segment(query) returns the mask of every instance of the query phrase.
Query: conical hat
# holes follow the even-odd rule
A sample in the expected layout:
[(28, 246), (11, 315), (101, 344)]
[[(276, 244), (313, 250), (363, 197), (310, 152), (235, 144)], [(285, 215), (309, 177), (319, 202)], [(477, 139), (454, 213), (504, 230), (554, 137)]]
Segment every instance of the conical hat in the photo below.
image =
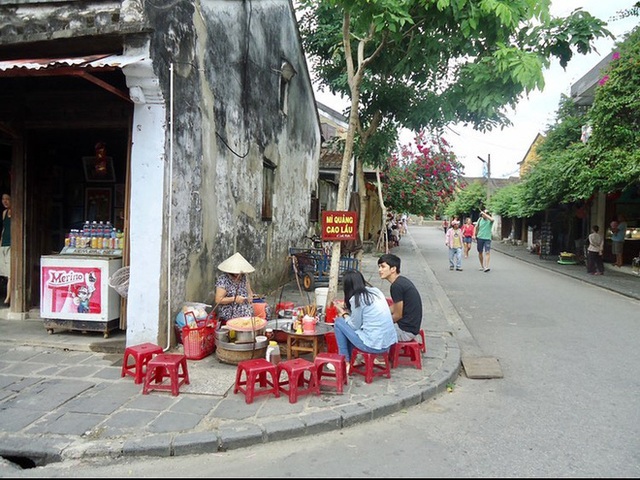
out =
[(234, 274), (251, 273), (255, 271), (254, 267), (238, 252), (237, 252), (218, 265), (218, 269), (222, 271), (227, 273)]

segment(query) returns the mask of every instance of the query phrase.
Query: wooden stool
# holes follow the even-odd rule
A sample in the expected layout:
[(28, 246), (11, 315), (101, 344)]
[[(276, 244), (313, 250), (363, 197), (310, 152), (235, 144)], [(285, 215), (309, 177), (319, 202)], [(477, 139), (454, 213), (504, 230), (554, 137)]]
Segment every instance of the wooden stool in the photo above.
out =
[[(148, 362), (146, 375), (142, 393), (147, 395), (150, 390), (160, 390), (171, 391), (173, 396), (179, 395), (179, 387), (185, 384), (189, 385), (189, 380), (186, 355), (180, 354), (159, 354), (153, 358)], [(163, 384), (164, 377), (169, 377), (171, 383), (167, 384)]]
[[(234, 390), (234, 394), (241, 392), (245, 394), (245, 400), (247, 404), (251, 404), (256, 396), (265, 395), (273, 393), (277, 398), (280, 396), (279, 389), (277, 369), (275, 365), (263, 358), (240, 361), (237, 366)], [(267, 374), (271, 374), (271, 381), (267, 378)], [(256, 383), (259, 384), (260, 389), (256, 389)], [(244, 372), (244, 381), (242, 378)]]
[[(369, 353), (361, 351), (356, 347), (354, 347), (351, 356), (349, 377), (356, 373), (365, 376), (365, 383), (372, 383), (374, 377), (381, 376), (385, 376), (390, 379), (390, 367), (389, 351), (378, 354)], [(378, 365), (373, 361), (377, 358), (381, 358), (385, 361), (383, 365)], [(355, 363), (358, 355), (362, 356), (364, 360), (364, 363)]]
[[(343, 386), (348, 383), (347, 379), (346, 364), (345, 356), (341, 354), (335, 353), (321, 352), (316, 357), (314, 361), (318, 374), (318, 383), (320, 387), (324, 386), (335, 387), (338, 394), (343, 394)], [(335, 371), (326, 370), (323, 368), (327, 365), (333, 365)]]
[[(298, 358), (278, 363), (277, 367), (279, 386), (280, 391), (289, 395), (289, 403), (296, 403), (300, 395), (311, 393), (318, 395), (320, 394), (317, 369), (314, 363), (301, 358)], [(287, 377), (284, 381), (280, 379), (281, 374), (283, 371), (287, 373)], [(309, 372), (309, 378), (306, 378), (305, 372)]]
[[(134, 377), (134, 383), (138, 384), (142, 383), (146, 373), (147, 364), (153, 357), (155, 355), (163, 353), (163, 348), (152, 343), (144, 343), (138, 345), (127, 347), (125, 348), (123, 362), (121, 372), (121, 377), (125, 377), (126, 374)], [(133, 357), (134, 363), (130, 365), (128, 363), (129, 357)]]
[(398, 342), (392, 346), (390, 351), (391, 363), (392, 368), (396, 368), (400, 365), (413, 365), (419, 370), (422, 368), (421, 363), (421, 350), (422, 348), (420, 344), (417, 340)]

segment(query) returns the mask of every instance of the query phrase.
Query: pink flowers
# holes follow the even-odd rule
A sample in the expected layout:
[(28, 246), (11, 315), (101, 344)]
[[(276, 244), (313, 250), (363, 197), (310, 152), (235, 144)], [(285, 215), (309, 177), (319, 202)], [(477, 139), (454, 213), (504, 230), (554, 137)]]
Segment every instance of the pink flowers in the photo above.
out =
[(608, 75), (604, 75), (598, 82), (600, 86), (604, 85), (609, 79), (609, 77)]
[(618, 60), (620, 57), (620, 53), (618, 52), (614, 52), (612, 56), (612, 60)]

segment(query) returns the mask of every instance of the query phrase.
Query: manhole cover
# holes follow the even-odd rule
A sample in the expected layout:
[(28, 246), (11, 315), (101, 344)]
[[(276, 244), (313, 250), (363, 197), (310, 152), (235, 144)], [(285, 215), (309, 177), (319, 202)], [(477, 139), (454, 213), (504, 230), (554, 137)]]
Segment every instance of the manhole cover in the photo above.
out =
[(503, 374), (498, 359), (494, 357), (462, 357), (462, 363), (467, 377), (473, 379), (503, 378)]

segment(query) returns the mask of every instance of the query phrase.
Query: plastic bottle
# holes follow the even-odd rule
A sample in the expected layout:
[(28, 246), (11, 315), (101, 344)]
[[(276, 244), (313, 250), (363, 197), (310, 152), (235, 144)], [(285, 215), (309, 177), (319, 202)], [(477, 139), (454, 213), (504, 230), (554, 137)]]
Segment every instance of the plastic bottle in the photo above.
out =
[(91, 225), (90, 234), (90, 248), (97, 248), (97, 243), (98, 225), (97, 221), (94, 220)]
[(111, 230), (110, 235), (110, 239), (109, 248), (113, 249), (117, 249), (118, 248), (118, 244), (116, 228), (114, 226)]
[(110, 239), (111, 229), (111, 225), (109, 221), (106, 221), (102, 226), (102, 234), (100, 240), (100, 244), (101, 248), (105, 249), (109, 249)]
[(266, 351), (266, 360), (276, 365), (281, 361), (280, 349), (276, 341), (270, 341)]

